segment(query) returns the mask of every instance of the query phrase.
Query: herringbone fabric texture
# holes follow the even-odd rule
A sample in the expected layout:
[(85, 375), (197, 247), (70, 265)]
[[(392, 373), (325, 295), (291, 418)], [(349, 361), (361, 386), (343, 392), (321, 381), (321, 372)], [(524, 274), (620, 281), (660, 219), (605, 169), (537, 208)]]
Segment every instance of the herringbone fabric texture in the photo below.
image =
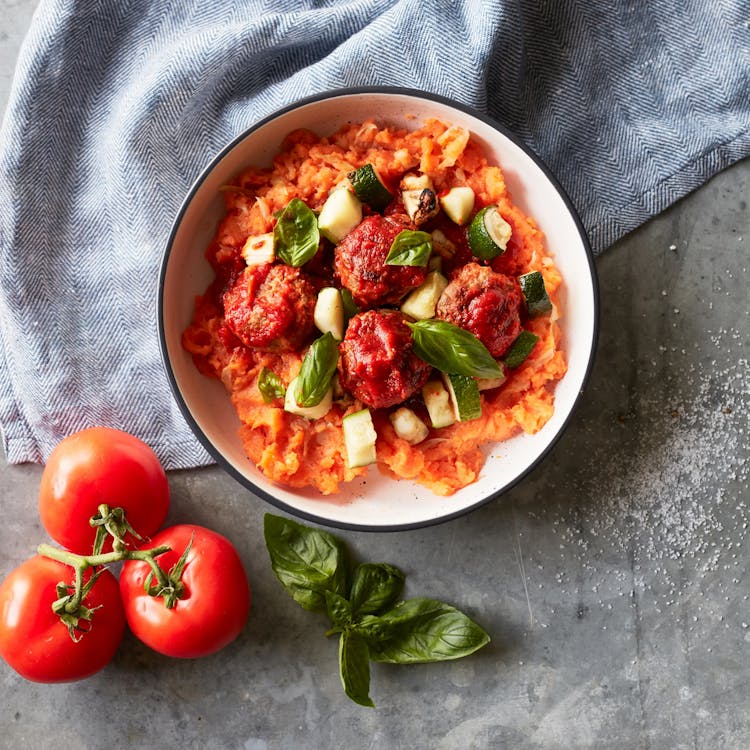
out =
[(749, 154), (750, 8), (745, 0), (365, 0), (185, 0), (42, 0), (22, 51), (0, 139), (0, 421), (8, 461), (43, 461), (60, 438), (89, 424), (105, 424), (133, 431), (153, 446), (168, 468), (192, 466), (209, 460), (184, 423), (170, 395), (158, 354), (155, 304), (158, 267), (173, 215), (201, 167), (230, 139), (258, 119), (298, 98), (331, 88), (383, 84), (426, 89), (486, 111), (518, 134), (555, 172), (575, 203), (597, 252), (729, 164)]

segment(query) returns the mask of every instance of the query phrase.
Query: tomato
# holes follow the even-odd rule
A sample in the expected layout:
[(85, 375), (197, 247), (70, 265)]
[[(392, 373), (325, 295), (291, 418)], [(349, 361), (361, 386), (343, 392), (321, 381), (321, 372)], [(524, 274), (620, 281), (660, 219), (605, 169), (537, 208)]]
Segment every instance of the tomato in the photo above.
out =
[[(73, 568), (60, 562), (38, 555), (13, 570), (0, 585), (0, 654), (11, 667), (28, 680), (47, 683), (74, 681), (88, 677), (99, 671), (111, 661), (124, 634), (125, 618), (117, 581), (110, 571), (104, 570), (83, 599), (84, 606), (94, 611), (90, 621), (80, 621), (87, 631), (78, 634), (75, 642), (71, 637), (67, 627), (52, 610), (52, 603), (58, 599), (56, 587), (59, 582), (72, 583), (74, 578)], [(88, 570), (84, 580), (91, 578)]]
[(221, 649), (238, 636), (247, 620), (250, 604), (250, 591), (243, 565), (235, 548), (224, 536), (203, 527), (184, 524), (165, 529), (153, 537), (148, 547), (166, 545), (172, 549), (156, 558), (160, 567), (167, 571), (173, 567), (190, 543), (181, 578), (184, 590), (171, 609), (166, 607), (162, 597), (149, 595), (145, 588), (151, 567), (141, 561), (129, 560), (124, 563), (120, 575), (120, 589), (128, 625), (135, 636), (154, 650), (168, 656), (190, 658), (208, 655)]
[[(105, 427), (92, 427), (73, 434), (61, 441), (52, 452), (42, 474), (39, 495), (39, 510), (43, 524), (52, 539), (72, 551), (82, 554), (91, 553), (96, 531), (88, 521), (97, 514), (99, 504), (106, 504), (111, 508), (121, 507), (125, 510), (127, 521), (144, 539), (156, 532), (163, 524), (169, 508), (169, 486), (165, 472), (153, 450), (139, 439), (123, 431)], [(109, 538), (103, 550), (112, 549)]]

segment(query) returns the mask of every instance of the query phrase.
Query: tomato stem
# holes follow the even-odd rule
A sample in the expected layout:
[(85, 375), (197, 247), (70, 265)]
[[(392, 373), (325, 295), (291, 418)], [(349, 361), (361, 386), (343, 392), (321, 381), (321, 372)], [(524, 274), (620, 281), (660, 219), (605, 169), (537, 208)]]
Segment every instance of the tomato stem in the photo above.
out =
[[(135, 550), (119, 547), (108, 553), (96, 552), (90, 555), (82, 555), (54, 547), (43, 542), (37, 549), (39, 554), (72, 567), (74, 571), (74, 584), (62, 582), (58, 584), (58, 598), (52, 605), (53, 610), (67, 627), (71, 638), (75, 641), (80, 639), (80, 633), (85, 631), (79, 620), (91, 621), (93, 612), (83, 605), (83, 600), (104, 566), (127, 560), (138, 560), (147, 563), (158, 582), (161, 590), (175, 592), (176, 586), (169, 576), (158, 564), (155, 558), (171, 549), (167, 545), (145, 550)], [(90, 569), (95, 569), (93, 575), (84, 583), (85, 572)]]
[(124, 509), (120, 507), (110, 508), (107, 504), (103, 503), (98, 506), (98, 513), (90, 519), (89, 523), (96, 531), (94, 550), (95, 554), (101, 553), (104, 543), (108, 537), (112, 536), (112, 546), (115, 551), (127, 549), (125, 538), (128, 534), (140, 541), (144, 540), (127, 520)]
[[(84, 573), (88, 568), (108, 565), (127, 560), (140, 560), (148, 563), (155, 562), (155, 558), (171, 549), (168, 545), (145, 550), (114, 550), (110, 552), (88, 555), (81, 555), (44, 543), (39, 545), (37, 549), (38, 553), (46, 557), (57, 560), (77, 569), (81, 568)], [(166, 574), (163, 573), (166, 581)]]

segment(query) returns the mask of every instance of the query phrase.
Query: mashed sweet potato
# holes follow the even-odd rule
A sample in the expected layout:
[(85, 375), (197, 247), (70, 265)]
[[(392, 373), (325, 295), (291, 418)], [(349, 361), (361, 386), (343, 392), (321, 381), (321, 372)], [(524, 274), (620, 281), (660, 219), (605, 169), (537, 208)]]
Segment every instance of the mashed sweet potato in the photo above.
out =
[[(521, 366), (509, 372), (504, 385), (481, 393), (481, 417), (431, 431), (426, 439), (414, 445), (397, 436), (384, 408), (372, 410), (377, 434), (377, 466), (382, 472), (397, 479), (408, 478), (446, 496), (475, 481), (484, 466), (483, 445), (504, 440), (520, 431), (535, 433), (548, 421), (554, 410), (553, 385), (565, 374), (566, 364), (560, 345), (558, 290), (562, 281), (553, 261), (545, 252), (543, 237), (536, 224), (511, 202), (500, 167), (489, 163), (468, 131), (433, 119), (410, 131), (371, 121), (350, 124), (326, 138), (301, 129), (286, 136), (271, 168), (248, 168), (225, 189), (226, 212), (206, 253), (216, 272), (216, 280), (196, 302), (193, 320), (183, 336), (183, 344), (203, 374), (222, 379), (242, 423), (241, 437), (248, 456), (270, 480), (292, 487), (314, 487), (324, 495), (338, 492), (341, 484), (367, 471), (366, 467), (348, 468), (341, 419), (363, 407), (350, 394), (339, 394), (327, 415), (315, 421), (286, 412), (281, 397), (264, 398), (257, 384), (264, 367), (286, 385), (298, 374), (307, 343), (297, 351), (261, 351), (246, 347), (227, 326), (223, 306), (225, 291), (244, 269), (242, 249), (247, 237), (272, 232), (276, 214), (296, 197), (318, 212), (332, 189), (351, 171), (370, 162), (387, 183), (395, 184), (410, 169), (430, 176), (438, 193), (455, 185), (468, 185), (475, 191), (476, 207), (495, 204), (513, 231), (506, 252), (491, 262), (494, 270), (513, 277), (536, 269), (542, 273), (553, 306), (552, 313), (524, 320), (524, 328), (538, 335), (539, 341)], [(330, 248), (323, 247), (309, 264), (311, 273), (330, 283)]]

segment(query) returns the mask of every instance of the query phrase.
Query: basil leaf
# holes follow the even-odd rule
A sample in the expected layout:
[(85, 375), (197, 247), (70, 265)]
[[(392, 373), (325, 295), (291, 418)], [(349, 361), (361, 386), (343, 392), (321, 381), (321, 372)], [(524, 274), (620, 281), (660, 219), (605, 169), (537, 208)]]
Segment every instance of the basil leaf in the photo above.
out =
[(264, 536), (274, 573), (286, 590), (303, 608), (312, 611), (327, 612), (326, 595), (327, 590), (345, 596), (347, 588), (347, 564), (345, 547), (338, 538), (326, 532), (311, 528), (282, 517), (266, 514), (264, 518)]
[(281, 380), (278, 375), (267, 367), (263, 367), (258, 377), (257, 385), (264, 401), (267, 405), (277, 398), (283, 398), (285, 394), (285, 388)]
[(400, 595), (404, 585), (405, 577), (403, 573), (395, 567), (385, 563), (362, 563), (355, 569), (352, 586), (349, 597), (352, 613), (358, 615), (373, 614), (391, 605)]
[(380, 617), (372, 615), (365, 615), (357, 618), (351, 629), (358, 633), (370, 644), (380, 641), (385, 641), (389, 639), (393, 632), (392, 624)]
[(311, 344), (304, 358), (296, 384), (294, 396), (296, 403), (303, 407), (313, 407), (320, 403), (327, 392), (336, 369), (339, 354), (338, 343), (331, 332), (327, 332)]
[(395, 237), (385, 261), (386, 265), (415, 266), (426, 266), (432, 251), (432, 239), (430, 234), (422, 231), (403, 230)]
[(273, 231), (276, 257), (286, 264), (297, 267), (301, 266), (312, 258), (318, 250), (320, 239), (316, 215), (302, 200), (294, 197), (278, 215)]
[(341, 595), (331, 591), (325, 591), (326, 607), (326, 611), (334, 625), (342, 629), (351, 624), (352, 620), (352, 608), (348, 600)]
[(370, 669), (368, 647), (364, 639), (355, 632), (347, 630), (341, 633), (339, 644), (339, 662), (340, 678), (346, 695), (358, 704), (368, 707), (375, 707), (369, 695), (370, 675)]
[(378, 618), (391, 634), (384, 640), (370, 641), (370, 658), (375, 661), (404, 664), (432, 662), (459, 658), (471, 654), (488, 643), (490, 639), (485, 631), (459, 610), (445, 603), (425, 598), (417, 598), (400, 603)]
[(469, 331), (442, 320), (430, 319), (407, 324), (412, 332), (414, 350), (419, 357), (439, 370), (448, 374), (458, 374), (481, 378), (492, 378), (502, 376), (502, 370), (481, 341)]

